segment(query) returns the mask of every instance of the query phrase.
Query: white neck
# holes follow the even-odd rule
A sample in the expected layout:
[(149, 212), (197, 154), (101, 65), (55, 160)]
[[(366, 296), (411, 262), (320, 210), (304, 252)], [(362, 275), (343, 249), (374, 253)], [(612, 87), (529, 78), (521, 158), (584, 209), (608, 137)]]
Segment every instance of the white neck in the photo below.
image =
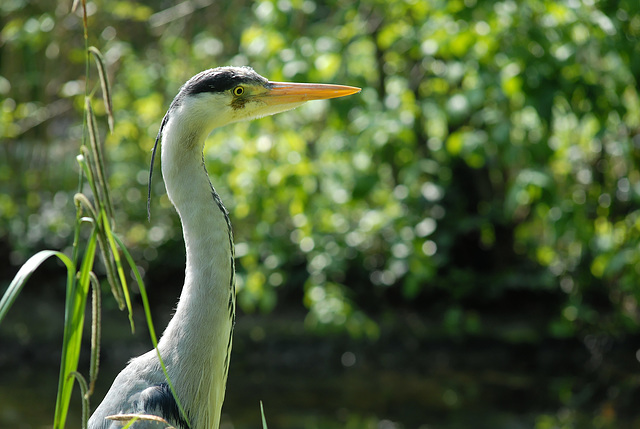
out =
[(221, 408), (224, 398), (235, 309), (234, 258), (231, 228), (224, 208), (212, 187), (203, 162), (202, 151), (206, 134), (196, 135), (186, 133), (178, 113), (169, 119), (164, 129), (161, 154), (162, 172), (168, 196), (178, 212), (182, 223), (186, 250), (186, 264), (185, 281), (177, 308), (159, 343), (160, 352), (167, 365), (169, 376), (180, 374), (180, 380), (174, 384), (182, 403), (191, 405), (187, 411), (193, 428), (218, 428)]

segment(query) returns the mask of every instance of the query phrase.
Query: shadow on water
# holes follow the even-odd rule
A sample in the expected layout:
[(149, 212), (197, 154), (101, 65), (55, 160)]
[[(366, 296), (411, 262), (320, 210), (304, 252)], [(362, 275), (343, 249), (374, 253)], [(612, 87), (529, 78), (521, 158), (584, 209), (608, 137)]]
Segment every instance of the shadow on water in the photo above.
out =
[[(515, 344), (490, 338), (452, 339), (444, 335), (416, 335), (415, 323), (421, 323), (425, 333), (429, 322), (414, 314), (397, 316), (392, 326), (383, 326), (380, 341), (354, 340), (343, 335), (317, 336), (304, 331), (302, 314), (243, 316), (238, 319), (221, 429), (260, 428), (259, 402), (263, 401), (270, 428), (374, 428), (378, 429), (475, 428), (623, 428), (640, 427), (638, 363), (634, 351), (615, 343), (608, 346), (598, 363), (583, 344), (560, 341)], [(0, 330), (0, 428), (37, 429), (50, 427), (54, 410), (62, 326), (51, 326), (62, 312), (46, 299), (32, 300), (22, 296)], [(126, 315), (105, 308), (100, 373), (93, 400), (95, 407), (127, 360), (149, 349), (148, 335), (140, 319), (136, 335), (128, 335)], [(79, 427), (80, 417), (78, 389), (73, 396), (69, 427)], [(86, 373), (89, 359), (81, 356), (80, 370)], [(166, 325), (167, 319), (156, 321), (158, 326)]]

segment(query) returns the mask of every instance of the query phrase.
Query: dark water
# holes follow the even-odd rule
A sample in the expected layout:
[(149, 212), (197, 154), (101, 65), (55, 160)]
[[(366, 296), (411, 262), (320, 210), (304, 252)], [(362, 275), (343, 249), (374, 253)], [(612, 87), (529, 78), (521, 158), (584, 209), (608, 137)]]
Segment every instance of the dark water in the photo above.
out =
[[(478, 428), (501, 427), (518, 428), (533, 427), (536, 416), (496, 410), (467, 410), (463, 403), (465, 393), (448, 386), (447, 382), (408, 371), (382, 371), (370, 373), (358, 369), (333, 375), (291, 371), (280, 372), (260, 371), (247, 374), (231, 373), (221, 428), (227, 429), (261, 428), (259, 401), (263, 402), (268, 423), (271, 428), (398, 428), (474, 427)], [(57, 370), (53, 368), (13, 368), (7, 372), (3, 368), (3, 383), (0, 388), (0, 428), (51, 428), (57, 382)], [(80, 427), (79, 393), (75, 390), (68, 427)], [(115, 370), (103, 368), (101, 377), (112, 379)], [(96, 393), (96, 404), (102, 395), (101, 391)], [(452, 375), (459, 379), (462, 374)]]
[[(322, 336), (310, 334), (303, 329), (303, 315), (241, 316), (238, 322), (221, 428), (226, 429), (260, 428), (260, 400), (263, 404), (270, 429), (317, 428), (428, 429), (441, 428), (505, 429), (600, 428), (640, 428), (640, 366), (633, 347), (606, 341), (598, 353), (578, 343), (544, 340), (533, 342), (502, 341), (495, 338), (453, 338), (424, 329), (425, 336), (416, 335), (399, 317), (394, 323), (400, 327), (383, 327), (380, 341), (354, 340), (344, 335)], [(24, 300), (15, 307), (0, 328), (0, 429), (38, 429), (51, 427), (57, 386), (62, 324), (59, 310), (42, 301)], [(102, 363), (93, 403), (95, 407), (127, 360), (149, 349), (148, 334), (141, 327), (136, 335), (129, 336), (126, 315), (106, 309), (103, 320)], [(80, 427), (81, 416), (79, 392), (75, 389), (67, 428)], [(80, 371), (87, 374), (88, 357), (81, 356)], [(164, 327), (165, 319), (156, 324)]]
[[(349, 353), (341, 359), (351, 366), (336, 367), (330, 370), (322, 363), (316, 370), (267, 362), (261, 370), (259, 364), (239, 364), (231, 371), (221, 427), (225, 429), (260, 428), (259, 402), (263, 401), (268, 424), (272, 428), (374, 428), (378, 429), (425, 428), (614, 428), (639, 427), (640, 419), (633, 415), (633, 403), (627, 403), (626, 415), (621, 414), (614, 397), (597, 404), (594, 408), (572, 406), (569, 396), (565, 402), (548, 397), (552, 386), (568, 382), (564, 376), (542, 378), (539, 374), (512, 373), (508, 368), (495, 368), (490, 370), (462, 371), (451, 368), (425, 374), (413, 368), (376, 368), (361, 364), (359, 354), (354, 352), (355, 362)], [(51, 428), (57, 381), (57, 368), (53, 366), (3, 366), (0, 390), (0, 428)], [(103, 366), (100, 376), (102, 380), (94, 397), (96, 405), (120, 368)], [(68, 427), (80, 427), (79, 392), (75, 390)], [(590, 392), (574, 390), (573, 395), (584, 396)]]

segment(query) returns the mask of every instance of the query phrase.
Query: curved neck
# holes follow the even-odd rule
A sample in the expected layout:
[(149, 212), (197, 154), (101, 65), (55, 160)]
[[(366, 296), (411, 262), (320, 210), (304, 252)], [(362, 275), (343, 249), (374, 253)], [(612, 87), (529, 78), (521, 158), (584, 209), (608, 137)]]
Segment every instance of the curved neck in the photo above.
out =
[(226, 210), (212, 186), (205, 168), (202, 153), (205, 135), (197, 135), (181, 132), (180, 119), (170, 119), (165, 127), (161, 149), (162, 172), (168, 196), (180, 216), (186, 248), (186, 262), (185, 281), (176, 311), (159, 342), (160, 352), (167, 365), (169, 375), (180, 374), (180, 385), (176, 385), (178, 395), (186, 399), (183, 403), (188, 403), (198, 427), (218, 427), (226, 383), (235, 309), (234, 268), (234, 257), (231, 227)]

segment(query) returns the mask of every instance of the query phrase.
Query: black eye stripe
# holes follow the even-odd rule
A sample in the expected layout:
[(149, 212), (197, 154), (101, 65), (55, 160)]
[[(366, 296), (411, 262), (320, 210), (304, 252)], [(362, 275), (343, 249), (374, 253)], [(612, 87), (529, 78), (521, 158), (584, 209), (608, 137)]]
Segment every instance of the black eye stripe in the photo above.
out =
[(263, 85), (267, 85), (268, 81), (255, 73), (251, 68), (226, 68), (222, 68), (212, 69), (204, 71), (195, 76), (184, 85), (181, 92), (186, 95), (193, 95), (205, 92), (222, 92), (232, 90), (240, 84), (247, 83)]
[(222, 92), (231, 89), (238, 84), (239, 77), (235, 76), (230, 73), (221, 73), (209, 76), (203, 76), (199, 79), (194, 78), (193, 81), (189, 81), (186, 85), (185, 92), (188, 94), (196, 94), (204, 92)]

